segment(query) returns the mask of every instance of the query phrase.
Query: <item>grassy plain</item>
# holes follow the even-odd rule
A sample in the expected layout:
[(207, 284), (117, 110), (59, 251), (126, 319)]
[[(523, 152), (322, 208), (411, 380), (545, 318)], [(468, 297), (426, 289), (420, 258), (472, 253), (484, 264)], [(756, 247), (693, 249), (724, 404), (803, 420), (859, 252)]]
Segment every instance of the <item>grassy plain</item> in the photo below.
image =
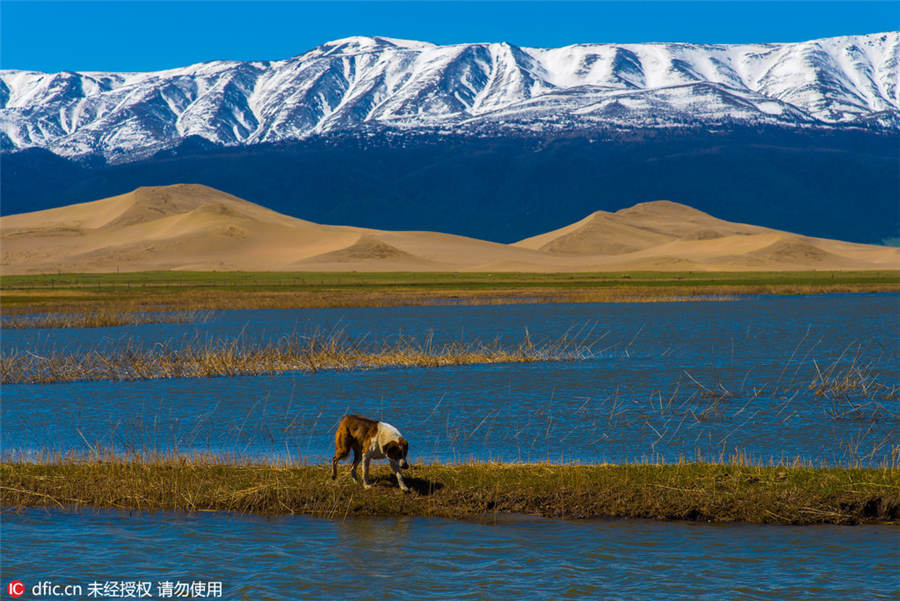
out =
[(9, 275), (0, 277), (0, 302), (4, 315), (57, 312), (132, 311), (187, 311), (213, 309), (378, 306), (428, 304), (486, 304), (493, 303), (699, 300), (710, 297), (727, 298), (736, 295), (900, 291), (900, 270), (887, 271), (781, 272), (680, 272), (580, 273), (315, 273), (250, 272), (147, 272), (112, 274)]
[(730, 522), (797, 524), (897, 523), (900, 519), (900, 469), (821, 468), (747, 465), (739, 460), (724, 464), (707, 463), (598, 465), (556, 464), (437, 464), (414, 466), (404, 474), (413, 492), (403, 495), (386, 466), (373, 466), (371, 489), (366, 490), (351, 480), (344, 465), (337, 481), (330, 480), (330, 466), (304, 466), (226, 462), (223, 458), (180, 458), (73, 461), (62, 459), (47, 463), (0, 463), (0, 500), (5, 508), (33, 506), (110, 508), (141, 510), (225, 511), (243, 513), (304, 514), (332, 518), (397, 515), (476, 519), (493, 514), (514, 513), (573, 519), (611, 517)]

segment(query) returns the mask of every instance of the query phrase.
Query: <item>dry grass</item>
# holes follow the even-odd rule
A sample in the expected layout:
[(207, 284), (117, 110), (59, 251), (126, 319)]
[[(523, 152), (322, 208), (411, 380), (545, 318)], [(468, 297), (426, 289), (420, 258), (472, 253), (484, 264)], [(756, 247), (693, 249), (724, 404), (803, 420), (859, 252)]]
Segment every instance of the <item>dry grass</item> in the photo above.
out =
[(497, 363), (573, 360), (591, 356), (592, 345), (566, 335), (550, 342), (535, 343), (527, 336), (517, 345), (505, 347), (498, 342), (487, 344), (478, 342), (435, 345), (429, 337), (422, 342), (407, 338), (377, 343), (347, 338), (340, 331), (329, 334), (306, 337), (288, 337), (266, 345), (246, 343), (239, 339), (173, 348), (158, 344), (148, 349), (129, 342), (117, 350), (106, 352), (36, 354), (29, 351), (11, 351), (0, 356), (0, 384), (114, 380), (136, 380), (185, 377), (205, 377), (274, 374), (292, 371), (309, 371), (385, 367), (429, 367)]
[(87, 328), (110, 327), (166, 323), (170, 324), (191, 323), (201, 323), (208, 320), (209, 313), (200, 311), (162, 311), (152, 312), (121, 309), (105, 306), (94, 310), (78, 313), (50, 313), (16, 316), (4, 316), (0, 322), (0, 328), (5, 329), (71, 328)]
[(386, 466), (373, 467), (374, 488), (366, 491), (350, 480), (345, 466), (337, 483), (330, 480), (330, 467), (223, 462), (210, 457), (149, 459), (114, 459), (85, 462), (61, 459), (48, 463), (8, 462), (0, 465), (0, 498), (4, 507), (64, 506), (153, 510), (217, 511), (314, 515), (333, 518), (404, 515), (471, 519), (492, 513), (522, 513), (561, 518), (615, 517), (705, 521), (796, 524), (841, 523), (896, 523), (900, 518), (900, 469), (821, 468), (747, 465), (740, 460), (726, 464), (709, 463), (598, 465), (510, 464), (478, 463), (454, 465), (438, 464), (414, 466), (404, 475), (413, 492), (407, 496), (400, 492)]
[(279, 309), (302, 308), (371, 307), (436, 305), (477, 305), (588, 302), (676, 302), (736, 300), (740, 295), (750, 293), (739, 289), (722, 290), (716, 287), (664, 290), (627, 287), (600, 289), (572, 289), (534, 288), (522, 290), (500, 288), (491, 290), (444, 289), (440, 290), (399, 289), (383, 290), (324, 289), (319, 291), (267, 290), (177, 290), (170, 292), (149, 290), (138, 297), (123, 299), (66, 291), (41, 292), (37, 294), (15, 291), (5, 292), (1, 295), (4, 313), (12, 314), (30, 312), (92, 312), (109, 305), (115, 311), (126, 311), (133, 306), (142, 311), (157, 307), (180, 311), (275, 308)]
[(823, 370), (815, 363), (817, 374), (809, 386), (816, 396), (825, 399), (827, 403), (826, 411), (833, 419), (869, 422), (877, 422), (897, 420), (900, 416), (897, 411), (900, 398), (900, 390), (896, 384), (888, 384), (881, 381), (880, 374), (876, 371), (873, 362), (861, 362), (861, 346), (857, 345), (855, 354), (849, 364), (842, 362), (844, 354)]

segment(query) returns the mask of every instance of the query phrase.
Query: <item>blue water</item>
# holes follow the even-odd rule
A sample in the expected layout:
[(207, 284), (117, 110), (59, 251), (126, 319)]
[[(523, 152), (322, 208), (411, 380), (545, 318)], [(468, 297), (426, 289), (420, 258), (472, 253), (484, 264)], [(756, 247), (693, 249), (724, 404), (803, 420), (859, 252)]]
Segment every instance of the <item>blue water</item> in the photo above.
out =
[(567, 362), (451, 367), (435, 369), (376, 369), (245, 377), (3, 386), (3, 453), (28, 457), (45, 452), (86, 452), (100, 449), (125, 453), (177, 452), (222, 454), (317, 463), (332, 457), (334, 428), (341, 415), (350, 411), (391, 422), (408, 437), (413, 461), (486, 459), (612, 462), (648, 459), (717, 458), (741, 452), (758, 461), (798, 459), (817, 464), (881, 464), (889, 461), (900, 414), (897, 397), (818, 396), (808, 387), (818, 371), (833, 365), (861, 364), (885, 386), (898, 386), (899, 294), (751, 298), (732, 302), (575, 304), (240, 311), (219, 312), (183, 335), (184, 325), (151, 325), (109, 329), (4, 331), (3, 349), (86, 349), (135, 340), (139, 344), (178, 344), (187, 339), (229, 339), (236, 336), (255, 342), (342, 328), (348, 337), (378, 340), (401, 335), (417, 339), (520, 342), (526, 329), (534, 341), (557, 340), (564, 335), (592, 348), (588, 359)]
[(626, 348), (631, 356), (656, 356), (683, 347), (694, 352), (728, 356), (732, 341), (748, 360), (771, 359), (792, 350), (806, 332), (814, 341), (822, 333), (828, 347), (841, 348), (856, 341), (890, 346), (896, 356), (896, 334), (900, 325), (900, 294), (839, 294), (827, 295), (745, 297), (732, 301), (641, 303), (567, 303), (470, 306), (465, 305), (361, 308), (236, 310), (203, 313), (201, 324), (153, 324), (108, 328), (75, 328), (3, 330), (2, 350), (15, 350), (72, 352), (119, 347), (125, 341), (150, 346), (162, 343), (171, 347), (208, 341), (240, 339), (252, 343), (274, 342), (284, 337), (301, 337), (342, 331), (349, 337), (383, 341), (405, 336), (421, 340), (432, 335), (436, 344), (455, 341), (501, 341), (518, 344), (527, 330), (534, 340), (554, 340), (563, 335), (592, 332), (594, 339), (600, 339), (598, 350), (624, 353)]
[(28, 510), (18, 515), (4, 514), (2, 581), (21, 580), (28, 588), (39, 582), (82, 585), (85, 596), (90, 582), (151, 581), (154, 600), (159, 582), (221, 582), (223, 599), (491, 599), (625, 599), (676, 600), (769, 599), (860, 600), (895, 599), (900, 592), (897, 528), (887, 527), (709, 525), (636, 521), (572, 521), (509, 517), (477, 523), (418, 518), (331, 521), (297, 516), (274, 518), (212, 514), (93, 512)]
[[(3, 386), (2, 391), (2, 455), (29, 458), (55, 452), (200, 453), (318, 463), (331, 458), (335, 423), (347, 411), (391, 421), (411, 440), (411, 462), (481, 459), (602, 462), (727, 456), (738, 451), (757, 461), (800, 459), (813, 464), (884, 464), (898, 443), (898, 400), (869, 395), (817, 396), (808, 386), (819, 369), (856, 364), (887, 387), (898, 385), (900, 294), (749, 298), (731, 302), (472, 306), (354, 309), (223, 311), (196, 325), (148, 325), (123, 328), (2, 331), (2, 352), (73, 352), (120, 348), (123, 344), (176, 346), (237, 338), (252, 344), (342, 330), (349, 337), (377, 341), (405, 336), (416, 340), (519, 343), (526, 330), (535, 342), (574, 337), (592, 349), (581, 361), (417, 369), (374, 369), (248, 377)], [(92, 582), (147, 581), (156, 600), (159, 582), (221, 582), (223, 599), (722, 599), (900, 599), (898, 532), (895, 527), (791, 527), (614, 521), (562, 521), (511, 516), (466, 522), (426, 519), (319, 520), (314, 518), (30, 509), (2, 514), (0, 581), (21, 580), (29, 592), (36, 583), (82, 586), (83, 599)]]

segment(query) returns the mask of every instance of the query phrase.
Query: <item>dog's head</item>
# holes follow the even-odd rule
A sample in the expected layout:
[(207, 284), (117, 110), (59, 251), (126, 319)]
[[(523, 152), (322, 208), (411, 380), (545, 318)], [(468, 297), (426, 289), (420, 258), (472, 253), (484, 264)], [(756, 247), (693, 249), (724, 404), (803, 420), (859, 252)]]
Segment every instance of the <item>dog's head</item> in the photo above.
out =
[(408, 441), (401, 437), (394, 441), (388, 442), (384, 447), (384, 454), (390, 459), (398, 463), (400, 467), (404, 469), (409, 467), (406, 458), (408, 451)]

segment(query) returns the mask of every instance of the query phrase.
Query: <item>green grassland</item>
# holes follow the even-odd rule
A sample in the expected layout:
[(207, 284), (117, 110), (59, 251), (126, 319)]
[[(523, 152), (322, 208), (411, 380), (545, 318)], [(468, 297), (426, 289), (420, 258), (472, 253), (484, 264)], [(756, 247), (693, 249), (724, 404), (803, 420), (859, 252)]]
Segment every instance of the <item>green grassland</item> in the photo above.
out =
[(332, 273), (230, 272), (139, 272), (135, 273), (14, 275), (0, 276), (0, 298), (5, 313), (68, 311), (95, 311), (102, 307), (113, 307), (128, 311), (282, 307), (376, 306), (446, 303), (577, 302), (680, 300), (753, 294), (797, 294), (847, 292), (900, 291), (900, 270), (885, 271), (773, 272), (642, 272), (614, 273)]
[(127, 273), (15, 275), (0, 276), (2, 288), (105, 287), (238, 287), (252, 289), (343, 287), (419, 287), (423, 288), (446, 287), (470, 289), (500, 286), (521, 287), (549, 286), (553, 287), (616, 286), (624, 282), (642, 286), (703, 285), (799, 285), (900, 283), (900, 271), (710, 272), (642, 272), (532, 273), (392, 272), (388, 273), (324, 272), (221, 272), (156, 271)]

